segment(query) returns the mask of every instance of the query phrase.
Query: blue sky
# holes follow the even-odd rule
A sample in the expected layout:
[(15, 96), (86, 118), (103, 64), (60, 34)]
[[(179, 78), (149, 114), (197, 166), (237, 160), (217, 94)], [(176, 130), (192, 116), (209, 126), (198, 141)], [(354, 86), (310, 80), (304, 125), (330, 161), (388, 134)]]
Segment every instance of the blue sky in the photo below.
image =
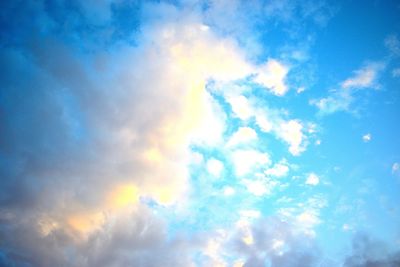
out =
[(32, 267), (41, 266), (154, 266), (333, 267), (400, 266), (400, 122), (400, 4), (395, 1), (260, 1), (219, 0), (161, 1), (108, 0), (73, 1), (54, 0), (50, 1), (3, 1), (0, 5), (0, 177), (0, 266)]

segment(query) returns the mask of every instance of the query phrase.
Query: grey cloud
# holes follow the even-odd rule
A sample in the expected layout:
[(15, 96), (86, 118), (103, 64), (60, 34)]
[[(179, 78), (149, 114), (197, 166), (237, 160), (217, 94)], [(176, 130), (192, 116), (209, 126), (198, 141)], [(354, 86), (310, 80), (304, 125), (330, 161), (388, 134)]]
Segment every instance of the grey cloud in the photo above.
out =
[(390, 251), (388, 245), (378, 240), (373, 239), (372, 237), (365, 233), (358, 233), (353, 240), (351, 255), (347, 256), (344, 262), (343, 266), (346, 267), (395, 267), (400, 266), (400, 251)]
[(283, 267), (289, 266), (306, 267), (318, 266), (323, 258), (317, 245), (314, 240), (297, 229), (289, 223), (274, 217), (271, 217), (260, 220), (251, 226), (251, 232), (255, 243), (248, 245), (243, 242), (239, 233), (230, 245), (237, 255), (243, 255), (246, 259), (245, 266), (260, 266)]

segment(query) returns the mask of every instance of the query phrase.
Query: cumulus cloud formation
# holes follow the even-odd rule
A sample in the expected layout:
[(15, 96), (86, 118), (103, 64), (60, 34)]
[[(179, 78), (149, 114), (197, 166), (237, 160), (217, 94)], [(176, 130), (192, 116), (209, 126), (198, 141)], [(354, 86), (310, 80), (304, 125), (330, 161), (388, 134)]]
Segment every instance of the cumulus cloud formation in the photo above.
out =
[(260, 84), (271, 90), (274, 94), (282, 96), (286, 93), (288, 89), (285, 83), (285, 78), (288, 72), (288, 68), (276, 60), (270, 58), (264, 66), (261, 66), (261, 69), (256, 76), (255, 81)]
[[(142, 26), (146, 31), (137, 37), (138, 46), (123, 45), (106, 53), (98, 52), (83, 54), (73, 44), (69, 45), (53, 36), (39, 38), (39, 29), (34, 29), (30, 42), (6, 47), (0, 54), (2, 65), (9, 66), (1, 77), (2, 88), (1, 96), (4, 118), (1, 147), (2, 157), (8, 160), (1, 167), (1, 236), (2, 258), (6, 265), (63, 266), (111, 266), (136, 265), (143, 261), (146, 266), (160, 266), (161, 262), (171, 266), (190, 266), (190, 261), (170, 255), (172, 251), (164, 233), (158, 231), (164, 223), (145, 209), (142, 199), (150, 199), (160, 205), (175, 205), (184, 198), (188, 188), (187, 163), (188, 146), (191, 142), (208, 144), (217, 139), (223, 128), (223, 117), (217, 115), (218, 106), (204, 89), (207, 78), (226, 80), (239, 78), (248, 74), (246, 61), (232, 40), (218, 38), (199, 22), (195, 16), (183, 18), (184, 24), (173, 23), (177, 10), (173, 5), (146, 6), (165, 18), (161, 21), (151, 21)], [(44, 17), (47, 23), (57, 24), (44, 7), (44, 2), (28, 6), (22, 12), (32, 12)], [(121, 257), (129, 250), (165, 253), (166, 257), (152, 258), (140, 252)], [(110, 5), (100, 5), (101, 20), (108, 20), (111, 15)], [(215, 175), (221, 170), (212, 163), (211, 170)], [(118, 228), (127, 229), (127, 234), (118, 233)], [(141, 215), (129, 215), (139, 209)], [(156, 220), (160, 226), (150, 226)], [(208, 124), (215, 121), (211, 131)], [(177, 240), (177, 249), (182, 246)]]
[[(299, 118), (294, 110), (282, 108), (294, 88), (303, 91), (292, 76), (295, 65), (281, 50), (267, 49), (267, 32), (274, 32), (277, 24), (284, 25), (284, 32), (293, 41), (304, 23), (323, 27), (333, 13), (326, 1), (242, 1), (238, 0), (186, 1), (133, 1), (127, 0), (39, 1), (5, 1), (0, 4), (0, 61), (2, 68), (0, 82), (0, 266), (25, 266), (120, 267), (125, 266), (158, 267), (220, 266), (251, 267), (320, 266), (326, 262), (316, 237), (317, 227), (331, 222), (322, 218), (323, 211), (328, 205), (328, 198), (312, 191), (320, 186), (320, 177), (299, 165), (299, 161), (317, 133), (313, 115)], [(370, 63), (339, 84), (343, 93), (316, 100), (315, 105), (328, 113), (349, 107), (358, 90), (377, 86), (383, 63)], [(367, 239), (362, 239), (345, 258), (345, 266), (388, 266), (398, 263), (398, 253), (386, 250), (379, 255), (364, 256), (377, 246)], [(388, 40), (386, 46), (396, 51), (396, 40)], [(398, 162), (392, 166), (392, 173), (398, 173)]]

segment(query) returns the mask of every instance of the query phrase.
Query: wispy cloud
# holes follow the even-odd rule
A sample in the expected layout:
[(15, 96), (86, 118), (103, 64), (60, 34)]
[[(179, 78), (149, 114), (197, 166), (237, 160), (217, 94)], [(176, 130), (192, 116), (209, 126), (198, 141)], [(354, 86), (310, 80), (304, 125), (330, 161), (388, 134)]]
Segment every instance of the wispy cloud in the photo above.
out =
[(358, 70), (354, 71), (354, 75), (348, 78), (339, 84), (339, 89), (332, 91), (328, 97), (317, 99), (312, 99), (309, 104), (316, 106), (319, 110), (321, 114), (325, 115), (334, 113), (338, 111), (349, 111), (351, 106), (356, 98), (355, 94), (358, 90), (362, 89), (375, 88), (379, 88), (379, 84), (378, 82), (379, 76), (385, 67), (384, 63), (380, 62), (376, 62), (372, 63), (367, 63), (365, 66)]

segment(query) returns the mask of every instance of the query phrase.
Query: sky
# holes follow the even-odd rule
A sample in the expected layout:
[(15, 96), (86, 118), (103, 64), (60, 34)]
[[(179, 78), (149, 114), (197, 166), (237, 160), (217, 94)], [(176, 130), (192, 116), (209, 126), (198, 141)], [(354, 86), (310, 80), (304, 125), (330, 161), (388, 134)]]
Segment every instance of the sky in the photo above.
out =
[(5, 0), (0, 4), (0, 267), (126, 267), (368, 267), (400, 267), (400, 1), (248, 0), (86, 0)]

